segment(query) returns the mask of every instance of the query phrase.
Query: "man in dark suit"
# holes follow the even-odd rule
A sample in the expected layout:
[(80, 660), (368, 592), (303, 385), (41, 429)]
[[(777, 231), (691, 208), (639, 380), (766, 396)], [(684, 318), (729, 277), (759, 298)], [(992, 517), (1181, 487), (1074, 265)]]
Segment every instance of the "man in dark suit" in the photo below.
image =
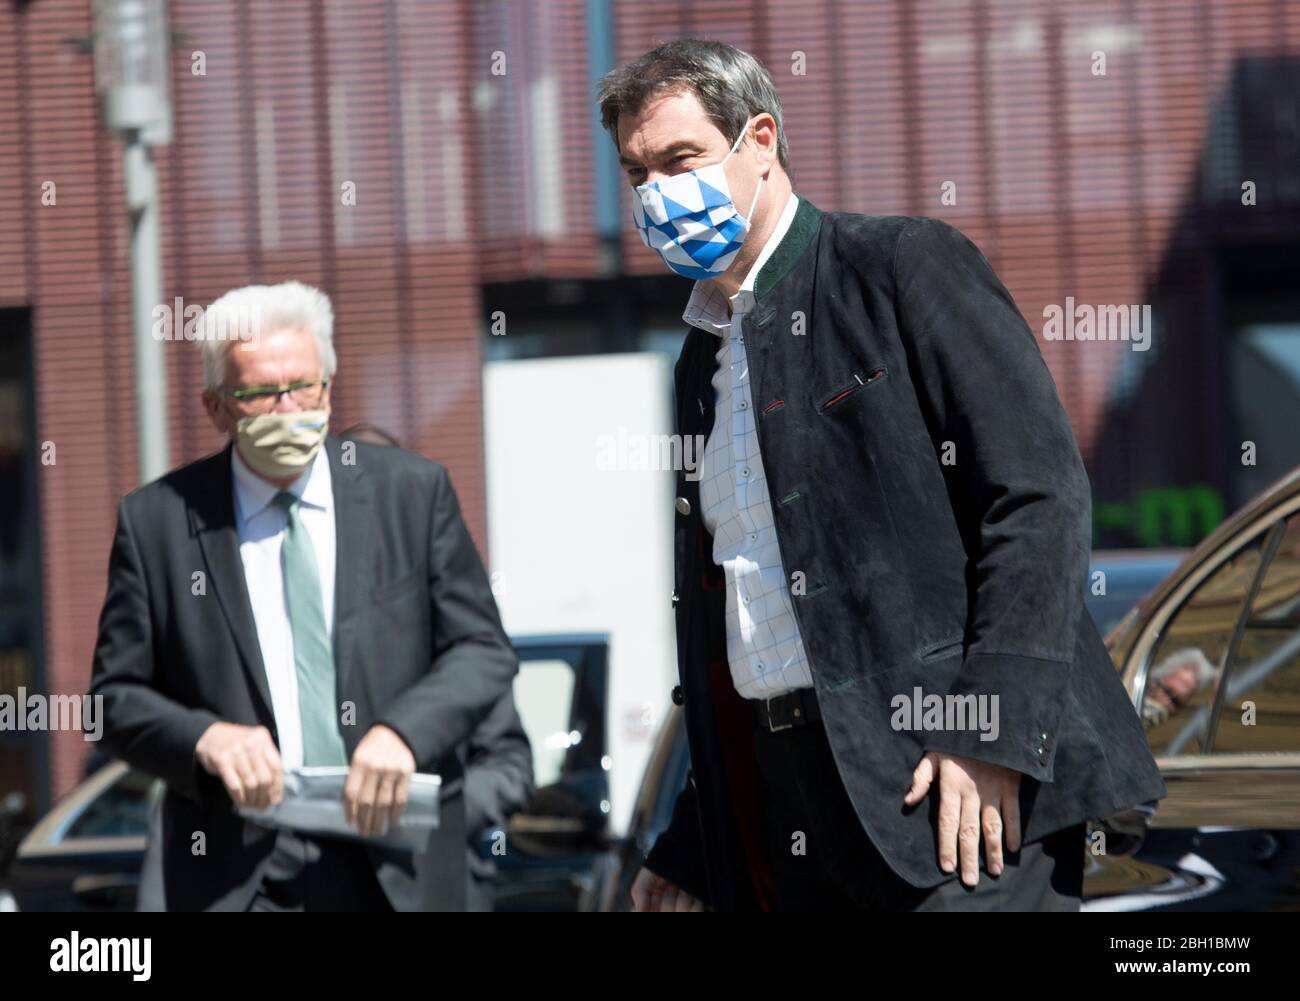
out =
[[(330, 302), (319, 290), (290, 283), (234, 290), (208, 308), (204, 328), (204, 406), (215, 427), (230, 439), (226, 448), (134, 491), (121, 501), (90, 691), (103, 698), (106, 744), (119, 758), (166, 781), (167, 793), (154, 819), (141, 888), (141, 906), (174, 910), (463, 909), (466, 895), (464, 777), (469, 737), (508, 690), (518, 665), (444, 468), (409, 452), (328, 436), (329, 384), (335, 369)], [(361, 837), (381, 834), (401, 817), (413, 772), (437, 772), (443, 781), (440, 825), (421, 854), (363, 841), (273, 831), (242, 819), (233, 806), (263, 807), (282, 798), (285, 769), (319, 765), (348, 766), (344, 812)]]
[(793, 192), (781, 104), (771, 77), (752, 55), (718, 42), (683, 40), (664, 44), (606, 75), (599, 94), (602, 116), (629, 180), (633, 221), (670, 269), (696, 281), (683, 318), (690, 326), (675, 373), (677, 433), (706, 443), (699, 473), (678, 473), (675, 595), (680, 683), (692, 763), (691, 777), (632, 890), (637, 909), (674, 910), (1078, 910), (1086, 820), (1159, 798), (1165, 790), (1137, 718), (1083, 603), (1091, 530), (1089, 484), (1078, 447), (1033, 334), (979, 249), (951, 226), (933, 218), (824, 213)]

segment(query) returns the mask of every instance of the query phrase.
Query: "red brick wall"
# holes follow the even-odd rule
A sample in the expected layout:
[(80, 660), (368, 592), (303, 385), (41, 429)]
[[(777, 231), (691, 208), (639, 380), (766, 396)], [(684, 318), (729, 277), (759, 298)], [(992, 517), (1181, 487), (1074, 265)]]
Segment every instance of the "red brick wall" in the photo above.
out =
[[(296, 278), (325, 288), (335, 303), (338, 356), (334, 427), (370, 419), (449, 467), (476, 542), (486, 545), (480, 385), (479, 302), (474, 242), (476, 201), (461, 196), (473, 149), (469, 108), (472, 48), (468, 4), (307, 3), (216, 3), (182, 0), (171, 5), (171, 29), (187, 34), (174, 51), (175, 141), (158, 151), (165, 296), (205, 305), (231, 286)], [(98, 126), (91, 61), (62, 40), (90, 34), (86, 0), (44, 0), (24, 5), (0, 3), (0, 173), (10, 191), (0, 201), (0, 303), (33, 310), (38, 441), (55, 442), (57, 461), (40, 472), (46, 631), (46, 689), (82, 693), (87, 686), (118, 497), (137, 485), (126, 229), (122, 212), (120, 146)], [(193, 343), (167, 345), (172, 462), (179, 466), (221, 446), (198, 404), (202, 373)], [(75, 734), (53, 735), (50, 782), (57, 795), (77, 783), (87, 745)], [(41, 206), (41, 184), (55, 182), (57, 205)], [(355, 182), (356, 206), (342, 206), (340, 185)], [(192, 75), (191, 53), (206, 55), (206, 76)]]

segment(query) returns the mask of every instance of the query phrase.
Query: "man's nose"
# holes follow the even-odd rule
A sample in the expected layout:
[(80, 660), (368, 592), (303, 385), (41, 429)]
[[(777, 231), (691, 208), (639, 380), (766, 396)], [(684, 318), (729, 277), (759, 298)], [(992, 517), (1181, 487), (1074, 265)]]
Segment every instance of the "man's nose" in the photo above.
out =
[(278, 397), (276, 404), (274, 408), (274, 412), (294, 412), (301, 411), (303, 408), (294, 401), (290, 393), (284, 393)]

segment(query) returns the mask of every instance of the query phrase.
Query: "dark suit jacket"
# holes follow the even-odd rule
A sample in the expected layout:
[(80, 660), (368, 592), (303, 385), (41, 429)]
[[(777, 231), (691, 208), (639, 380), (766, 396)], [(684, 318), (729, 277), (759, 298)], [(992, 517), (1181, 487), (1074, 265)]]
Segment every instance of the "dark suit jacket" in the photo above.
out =
[[(104, 741), (114, 754), (166, 781), (167, 791), (150, 841), (141, 890), (141, 906), (181, 910), (242, 910), (255, 892), (275, 835), (238, 817), (220, 781), (196, 764), (194, 748), (203, 731), (216, 720), (277, 729), (238, 548), (229, 447), (131, 492), (120, 503), (90, 690), (104, 701)], [(519, 663), (505, 635), (481, 560), (463, 522), (455, 494), (444, 467), (406, 451), (354, 441), (347, 456), (333, 435), (324, 444), (330, 462), (336, 518), (336, 589), (333, 639), (339, 701), (355, 704), (355, 725), (341, 728), (349, 756), (372, 725), (382, 723), (397, 731), (413, 750), (418, 770), (443, 776), (442, 823), (423, 854), (367, 847), (380, 883), (397, 910), (464, 908), (466, 886), (464, 779), (468, 737), (510, 688)]]
[[(1024, 841), (1164, 795), (1165, 790), (1135, 713), (1084, 604), (1091, 539), (1090, 487), (1075, 439), (1033, 334), (978, 247), (941, 220), (822, 212), (802, 199), (793, 223), (756, 278), (755, 305), (742, 322), (758, 437), (784, 570), (836, 765), (864, 829), (897, 875), (919, 888), (954, 879), (937, 867), (934, 793), (912, 811), (901, 806), (917, 762), (930, 749), (994, 762), (1020, 772)], [(770, 897), (749, 711), (730, 682), (725, 643), (725, 590), (700, 513), (699, 483), (682, 472), (678, 480), (675, 591), (680, 680), (693, 768), (670, 825), (647, 859), (648, 867), (721, 909), (753, 909)], [(926, 695), (997, 696), (1000, 734), (987, 742), (976, 729), (895, 729), (893, 700), (918, 688)], [(713, 426), (717, 338), (692, 328), (675, 369), (677, 432), (708, 436)]]

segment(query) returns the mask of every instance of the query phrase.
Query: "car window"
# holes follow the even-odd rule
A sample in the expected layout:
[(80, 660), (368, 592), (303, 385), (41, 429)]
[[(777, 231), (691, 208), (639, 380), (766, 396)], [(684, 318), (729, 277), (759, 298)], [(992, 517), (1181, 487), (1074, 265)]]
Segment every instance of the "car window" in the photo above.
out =
[(535, 783), (539, 788), (560, 780), (567, 751), (580, 736), (573, 732), (571, 714), (576, 677), (574, 665), (569, 660), (557, 659), (522, 659), (520, 670), (514, 681), (514, 694), (519, 713), (533, 753)]
[(520, 641), (516, 645), (521, 667), (514, 681), (514, 698), (533, 752), (535, 786), (539, 788), (583, 774), (603, 773), (606, 743), (605, 726), (607, 679), (607, 646), (604, 642), (561, 645)]
[(101, 791), (77, 817), (68, 828), (63, 839), (147, 836), (150, 811), (153, 801), (161, 791), (161, 784), (153, 777), (129, 768), (118, 781)]
[(1167, 622), (1151, 654), (1142, 701), (1142, 716), (1152, 753), (1161, 756), (1201, 753), (1205, 746), (1216, 691), (1231, 640), (1251, 586), (1260, 567), (1261, 554), (1266, 532), (1262, 531), (1219, 566), (1192, 591)]
[(1226, 678), (1221, 707), (1215, 729), (1213, 748), (1216, 753), (1282, 752), (1300, 750), (1300, 515), (1291, 515), (1267, 563)]

